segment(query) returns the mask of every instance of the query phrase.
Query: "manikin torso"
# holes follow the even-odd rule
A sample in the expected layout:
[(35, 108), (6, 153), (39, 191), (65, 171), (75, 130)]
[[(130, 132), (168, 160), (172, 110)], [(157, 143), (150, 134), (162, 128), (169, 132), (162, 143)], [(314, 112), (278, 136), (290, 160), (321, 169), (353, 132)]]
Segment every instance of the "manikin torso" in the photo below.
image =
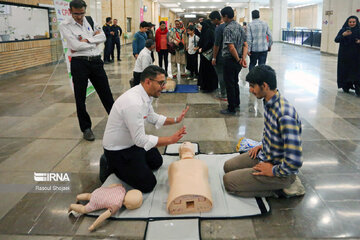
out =
[(211, 210), (212, 206), (212, 201), (211, 192), (208, 180), (208, 167), (202, 160), (194, 159), (194, 151), (191, 143), (186, 142), (181, 145), (179, 151), (181, 160), (172, 163), (168, 168), (169, 184), (170, 188), (167, 203), (167, 209), (170, 214), (180, 214), (196, 212), (206, 212)]

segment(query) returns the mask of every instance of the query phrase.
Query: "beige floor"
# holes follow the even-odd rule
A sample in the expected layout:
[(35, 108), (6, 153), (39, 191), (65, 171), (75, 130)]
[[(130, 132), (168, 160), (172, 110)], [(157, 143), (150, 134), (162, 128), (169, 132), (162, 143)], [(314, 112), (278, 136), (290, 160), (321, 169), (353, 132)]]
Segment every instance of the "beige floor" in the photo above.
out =
[[(93, 129), (97, 139), (93, 142), (84, 141), (78, 126), (74, 101), (65, 66), (62, 62), (49, 84), (42, 99), (38, 98), (55, 66), (42, 67), (13, 77), (0, 78), (0, 239), (22, 240), (85, 239), (142, 239), (146, 228), (146, 221), (121, 221), (109, 220), (94, 233), (88, 233), (87, 228), (94, 219), (89, 217), (72, 218), (67, 216), (67, 208), (78, 193), (91, 191), (100, 185), (98, 178), (99, 158), (102, 153), (101, 141), (107, 117), (96, 93), (87, 98), (87, 106), (93, 122)], [(269, 199), (272, 210), (268, 215), (241, 219), (213, 220), (201, 220), (201, 235), (203, 239), (299, 239), (360, 238), (360, 159), (360, 100), (354, 93), (346, 94), (337, 89), (336, 80), (337, 57), (323, 54), (316, 50), (278, 43), (273, 46), (267, 62), (276, 70), (279, 90), (298, 110), (303, 124), (303, 137), (304, 163), (300, 176), (304, 183), (307, 193), (304, 197), (291, 199)], [(163, 115), (176, 116), (187, 105), (191, 107), (184, 122), (189, 130), (184, 140), (199, 142), (201, 151), (205, 153), (221, 153), (234, 152), (237, 140), (243, 136), (257, 140), (261, 139), (263, 124), (263, 109), (261, 101), (250, 99), (247, 85), (244, 81), (248, 69), (244, 69), (240, 75), (241, 109), (236, 116), (222, 116), (218, 111), (226, 107), (226, 103), (218, 101), (213, 94), (164, 94), (154, 102), (154, 109)], [(128, 89), (134, 63), (130, 45), (122, 49), (122, 60), (105, 66), (115, 99)], [(33, 178), (34, 172), (68, 172), (71, 179), (71, 193), (35, 193), (32, 189), (36, 183)], [(147, 126), (147, 132), (162, 136), (172, 134), (178, 127), (163, 128), (157, 132), (153, 126)], [(179, 80), (182, 84), (188, 81)]]

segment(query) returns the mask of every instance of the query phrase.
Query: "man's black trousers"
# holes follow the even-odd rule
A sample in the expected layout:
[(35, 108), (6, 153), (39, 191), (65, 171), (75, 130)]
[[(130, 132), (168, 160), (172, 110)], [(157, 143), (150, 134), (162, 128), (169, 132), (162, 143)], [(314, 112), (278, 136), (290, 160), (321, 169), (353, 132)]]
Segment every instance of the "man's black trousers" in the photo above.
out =
[(118, 178), (130, 185), (134, 188), (139, 190), (144, 193), (151, 192), (154, 188), (157, 182), (156, 178), (152, 171), (157, 169), (161, 167), (163, 160), (161, 155), (157, 148), (153, 148), (147, 151), (135, 145), (126, 149), (116, 151), (112, 151), (104, 149), (104, 152), (108, 162), (110, 168), (115, 174)]
[(107, 76), (103, 67), (103, 62), (100, 57), (90, 61), (83, 59), (73, 57), (71, 61), (71, 71), (74, 89), (74, 93), (76, 102), (77, 114), (81, 131), (85, 131), (86, 129), (91, 128), (91, 120), (89, 115), (86, 110), (86, 103), (85, 105), (88, 82), (88, 78), (89, 79), (97, 92), (106, 111), (109, 114), (113, 104), (114, 100), (110, 89), (108, 80)]

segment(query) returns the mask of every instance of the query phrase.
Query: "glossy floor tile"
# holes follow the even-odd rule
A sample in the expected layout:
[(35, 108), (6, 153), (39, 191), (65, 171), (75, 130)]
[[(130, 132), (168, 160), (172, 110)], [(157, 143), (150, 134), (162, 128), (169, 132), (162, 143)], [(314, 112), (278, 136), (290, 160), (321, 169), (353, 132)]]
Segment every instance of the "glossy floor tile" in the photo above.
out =
[[(122, 239), (143, 239), (146, 229), (146, 221), (125, 221), (109, 220), (104, 222), (96, 232), (90, 233), (86, 230), (96, 218), (84, 216), (77, 218), (67, 215), (68, 204), (74, 203), (77, 193), (91, 192), (101, 184), (98, 178), (99, 158), (103, 152), (102, 140), (108, 116), (95, 92), (86, 99), (87, 109), (90, 114), (96, 139), (93, 143), (83, 140), (78, 124), (75, 103), (65, 64), (61, 63), (50, 80), (54, 66), (43, 67), (0, 80), (0, 239), (23, 240), (61, 240)], [(200, 221), (201, 239), (295, 239), (360, 239), (359, 221), (360, 177), (360, 98), (356, 97), (353, 91), (347, 94), (337, 89), (336, 80), (337, 56), (323, 55), (317, 50), (284, 44), (275, 43), (268, 57), (268, 63), (276, 70), (279, 90), (296, 108), (302, 121), (303, 165), (299, 174), (306, 190), (305, 196), (294, 198), (267, 198), (272, 211), (266, 215), (239, 219), (209, 219)], [(187, 105), (191, 108), (182, 123), (157, 130), (151, 125), (146, 124), (146, 133), (161, 136), (170, 136), (182, 126), (187, 126), (187, 133), (181, 141), (198, 142), (202, 153), (215, 154), (235, 152), (239, 138), (244, 137), (260, 141), (263, 133), (263, 102), (250, 94), (248, 84), (245, 80), (249, 69), (243, 69), (239, 75), (240, 97), (240, 110), (233, 116), (223, 116), (218, 112), (227, 107), (227, 102), (216, 99), (216, 93), (164, 93), (152, 102), (155, 111), (168, 117), (177, 117)], [(122, 61), (105, 65), (114, 100), (128, 89), (134, 63), (131, 45), (122, 47)], [(70, 174), (70, 192), (34, 192), (34, 186), (39, 183), (34, 180), (34, 172), (51, 172)], [(197, 84), (178, 76), (177, 83), (182, 84)], [(166, 147), (159, 147), (161, 153)]]

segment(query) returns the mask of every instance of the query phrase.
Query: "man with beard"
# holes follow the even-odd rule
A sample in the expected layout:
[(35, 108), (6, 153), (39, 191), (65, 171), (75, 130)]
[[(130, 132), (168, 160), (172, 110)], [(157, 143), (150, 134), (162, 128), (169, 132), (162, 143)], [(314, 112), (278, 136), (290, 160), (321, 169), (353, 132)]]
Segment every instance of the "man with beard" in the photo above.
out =
[(153, 98), (158, 98), (165, 87), (166, 82), (165, 77), (165, 71), (161, 68), (157, 66), (151, 65), (144, 70), (141, 75), (141, 83), (122, 94), (115, 102), (109, 116), (104, 134), (103, 142), (104, 152), (100, 160), (100, 179), (103, 183), (111, 173), (115, 173), (117, 177), (134, 188), (139, 190), (144, 193), (151, 192), (157, 183), (156, 179), (152, 171), (160, 168), (163, 162), (162, 157), (157, 147), (164, 146), (175, 143), (182, 138), (186, 132), (185, 125), (171, 136), (165, 137), (159, 137), (145, 134), (145, 121), (154, 125), (158, 129), (164, 125), (170, 125), (182, 122), (189, 108), (184, 109), (178, 117), (171, 118), (155, 113), (152, 104)]

